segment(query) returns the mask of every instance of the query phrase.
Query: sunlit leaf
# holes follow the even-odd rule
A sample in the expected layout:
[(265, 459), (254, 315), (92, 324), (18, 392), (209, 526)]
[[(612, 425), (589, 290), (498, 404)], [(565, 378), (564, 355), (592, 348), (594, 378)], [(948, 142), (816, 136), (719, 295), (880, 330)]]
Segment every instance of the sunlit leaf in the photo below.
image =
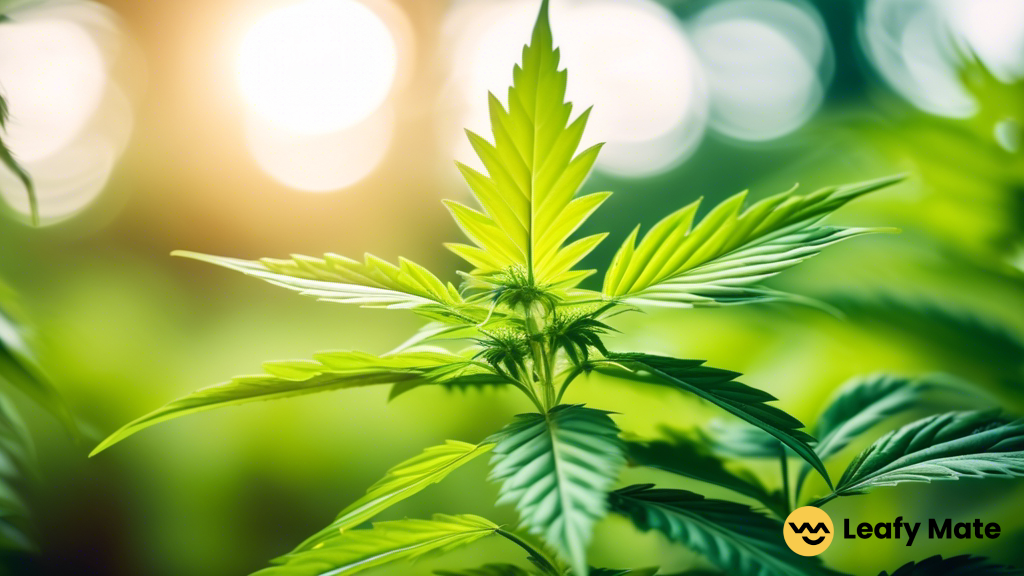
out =
[(421, 309), (431, 310), (442, 318), (457, 317), (463, 314), (476, 314), (462, 319), (467, 322), (480, 321), (486, 313), (486, 309), (475, 310), (467, 305), (453, 285), (443, 283), (425, 268), (401, 258), (398, 267), (369, 254), (363, 263), (330, 253), (321, 258), (298, 256), (286, 260), (266, 258), (256, 261), (214, 256), (177, 250), (174, 255), (190, 258), (218, 265), (325, 301), (359, 305), (366, 307)]
[(703, 555), (712, 563), (733, 576), (799, 576), (836, 573), (823, 567), (817, 559), (793, 554), (783, 543), (781, 522), (755, 512), (745, 505), (721, 500), (706, 499), (702, 496), (685, 490), (658, 489), (650, 485), (635, 485), (612, 492), (609, 497), (612, 510), (629, 518), (642, 531), (656, 530), (674, 542), (682, 544)]
[(454, 201), (445, 201), (456, 221), (476, 246), (457, 244), (449, 246), (454, 252), (474, 266), (476, 273), (484, 274), (519, 268), (525, 270), (530, 281), (538, 285), (564, 284), (569, 277), (576, 283), (583, 278), (573, 275), (572, 268), (604, 238), (604, 234), (586, 237), (563, 247), (570, 236), (610, 194), (602, 193), (574, 197), (594, 165), (600, 146), (593, 147), (576, 154), (589, 114), (589, 109), (570, 122), (572, 106), (564, 101), (568, 74), (559, 68), (560, 51), (554, 45), (548, 18), (548, 3), (544, 0), (530, 43), (523, 51), (522, 63), (513, 70), (513, 85), (504, 104), (494, 94), (488, 95), (493, 143), (473, 133), (468, 133), (470, 142), (486, 169), (486, 175), (460, 163), (458, 167), (483, 210), (479, 211)]
[[(810, 444), (814, 439), (799, 429), (803, 427), (802, 423), (785, 412), (766, 403), (777, 400), (772, 395), (736, 381), (738, 373), (704, 366), (704, 361), (678, 359), (642, 353), (611, 353), (606, 356), (609, 360), (642, 372), (638, 374), (618, 370), (611, 373), (620, 377), (638, 377), (643, 380), (689, 392), (711, 402), (732, 414), (761, 429), (777, 439), (814, 467), (831, 486), (830, 480), (823, 464)], [(643, 372), (647, 373), (654, 378), (644, 378)]]
[(477, 568), (466, 569), (451, 571), (453, 570), (438, 570), (433, 573), (439, 576), (536, 576), (537, 572), (532, 572), (517, 566), (509, 564), (487, 564)]
[(489, 372), (489, 368), (468, 358), (440, 352), (407, 352), (384, 356), (376, 356), (361, 352), (340, 351), (316, 354), (313, 361), (291, 361), (269, 362), (263, 365), (268, 374), (237, 377), (228, 382), (199, 390), (129, 423), (104, 440), (90, 455), (94, 455), (141, 430), (158, 423), (197, 412), (258, 401), (278, 399), (348, 388), (413, 381), (432, 382), (448, 382)]
[(605, 515), (607, 509), (606, 492), (616, 480), (625, 461), (622, 443), (618, 437), (619, 431), (606, 412), (574, 405), (561, 405), (546, 414), (522, 414), (490, 440), (497, 443), (494, 451), (491, 479), (502, 482), (499, 503), (514, 503), (519, 512), (522, 523), (533, 533), (538, 535), (568, 561), (577, 575), (587, 575), (586, 550), (591, 538), (594, 523)]
[(486, 519), (471, 515), (450, 516), (446, 515), (436, 515), (430, 520), (411, 519), (377, 523), (370, 529), (341, 532), (325, 542), (318, 548), (287, 556), (285, 563), (256, 572), (253, 576), (344, 576), (392, 562), (413, 560), (431, 552), (447, 551), (470, 544), (482, 538), (495, 534), (499, 527)]
[(824, 248), (839, 241), (879, 230), (819, 225), (821, 219), (857, 197), (899, 182), (902, 176), (836, 188), (828, 188), (806, 195), (795, 195), (795, 189), (763, 200), (743, 210), (746, 193), (737, 194), (715, 207), (694, 227), (700, 200), (670, 215), (653, 227), (637, 246), (638, 229), (634, 231), (619, 250), (605, 276), (604, 293), (610, 298), (634, 304), (685, 308), (766, 301), (784, 299), (786, 295), (761, 286), (760, 282), (819, 253)]
[(391, 468), (382, 479), (369, 488), (364, 496), (345, 508), (331, 524), (299, 545), (291, 554), (300, 553), (328, 540), (340, 532), (356, 527), (391, 506), (416, 494), (432, 484), (439, 482), (448, 476), (451, 472), (492, 449), (494, 444), (475, 445), (448, 439), (445, 444), (428, 448), (418, 455)]

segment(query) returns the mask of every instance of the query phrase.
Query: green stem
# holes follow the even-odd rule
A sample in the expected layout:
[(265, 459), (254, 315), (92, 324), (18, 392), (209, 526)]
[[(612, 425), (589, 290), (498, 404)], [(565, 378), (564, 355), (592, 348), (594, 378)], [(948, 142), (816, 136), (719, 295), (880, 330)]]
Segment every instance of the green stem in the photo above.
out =
[(496, 533), (506, 538), (528, 552), (531, 557), (536, 560), (540, 568), (551, 575), (558, 575), (559, 573), (552, 560), (548, 558), (546, 554), (542, 550), (535, 548), (514, 534), (499, 528)]
[(824, 497), (817, 500), (807, 505), (815, 507), (820, 507), (832, 500), (838, 497), (840, 494), (833, 492)]

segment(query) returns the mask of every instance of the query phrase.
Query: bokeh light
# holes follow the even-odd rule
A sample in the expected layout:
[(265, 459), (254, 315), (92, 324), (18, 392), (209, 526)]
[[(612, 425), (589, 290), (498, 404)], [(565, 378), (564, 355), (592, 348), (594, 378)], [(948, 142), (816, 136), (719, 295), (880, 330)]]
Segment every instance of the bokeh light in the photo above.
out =
[[(123, 48), (118, 20), (108, 8), (92, 2), (54, 2), (28, 6), (13, 13), (0, 34), (0, 77), (11, 115), (5, 141), (24, 168), (31, 174), (39, 201), (40, 214), (44, 224), (57, 223), (80, 212), (96, 200), (104, 189), (129, 139), (134, 121), (131, 101), (113, 79), (111, 71)], [(8, 170), (0, 170), (0, 193), (9, 204), (24, 215), (29, 212), (28, 198), (21, 182)]]
[(803, 125), (819, 107), (832, 72), (832, 51), (823, 23), (813, 8), (808, 5), (770, 0), (739, 0), (715, 4), (698, 14), (691, 24), (692, 37), (708, 81), (711, 102), (710, 127), (727, 136), (741, 140), (758, 141), (773, 139), (789, 133)]
[(394, 128), (394, 114), (388, 106), (353, 127), (325, 134), (300, 134), (283, 129), (279, 126), (259, 119), (251, 119), (247, 123), (247, 140), (252, 154), (263, 170), (278, 182), (294, 189), (311, 192), (329, 192), (347, 187), (363, 179), (378, 166), (388, 150)]
[(366, 6), (352, 0), (306, 0), (273, 11), (257, 22), (244, 39), (239, 56), (239, 80), (242, 91), (253, 110), (263, 118), (294, 132), (310, 134), (325, 134), (349, 127), (365, 119), (383, 104), (394, 83), (397, 66), (397, 48), (394, 38), (381, 18)]
[[(681, 23), (667, 10), (650, 0), (596, 0), (585, 2), (563, 2), (552, 6), (552, 21), (562, 54), (562, 64), (571, 70), (567, 94), (579, 113), (592, 104), (595, 110), (581, 146), (606, 142), (597, 166), (603, 171), (635, 176), (652, 175), (675, 165), (691, 153), (703, 134), (706, 111), (706, 99), (701, 73)], [(464, 108), (462, 118), (470, 129), (487, 134), (486, 99), (480, 96), (490, 90), (503, 99), (512, 76), (512, 65), (519, 61), (522, 46), (529, 37), (537, 2), (516, 0), (500, 2), (463, 2), (455, 6), (446, 23), (448, 35), (455, 39), (450, 47), (451, 84), (443, 99), (456, 98)], [(461, 159), (475, 165), (470, 148), (458, 137), (455, 154)]]
[(250, 107), (245, 117), (245, 138), (251, 154), (264, 172), (280, 184), (296, 190), (321, 193), (348, 188), (368, 176), (386, 156), (394, 129), (394, 112), (390, 100), (403, 69), (408, 69), (411, 33), (402, 13), (388, 2), (374, 4), (372, 9), (354, 0), (305, 0), (273, 10), (257, 21), (242, 41), (237, 65), (241, 92)]
[(864, 47), (872, 63), (892, 88), (917, 107), (930, 113), (951, 117), (970, 117), (977, 111), (977, 104), (961, 83), (958, 72), (967, 53), (973, 54), (998, 78), (1006, 82), (1024, 77), (1024, 3), (1014, 0), (991, 0), (984, 2), (965, 0), (946, 0), (939, 2), (924, 0), (871, 0), (866, 6), (861, 30)]

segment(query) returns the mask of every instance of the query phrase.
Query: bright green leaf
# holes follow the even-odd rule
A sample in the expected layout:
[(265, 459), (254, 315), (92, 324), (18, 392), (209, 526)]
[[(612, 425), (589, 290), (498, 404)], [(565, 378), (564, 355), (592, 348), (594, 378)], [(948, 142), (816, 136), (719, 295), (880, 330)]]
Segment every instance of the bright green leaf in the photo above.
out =
[(104, 440), (90, 455), (95, 455), (141, 430), (158, 423), (197, 412), (258, 401), (284, 398), (348, 388), (413, 381), (432, 382), (448, 382), (489, 372), (487, 367), (463, 357), (441, 352), (407, 352), (379, 357), (361, 352), (340, 351), (316, 354), (313, 361), (292, 361), (270, 362), (263, 365), (268, 374), (237, 377), (228, 382), (199, 390), (129, 423)]
[(607, 297), (633, 304), (689, 308), (784, 299), (786, 295), (761, 286), (760, 282), (819, 253), (824, 248), (839, 241), (879, 230), (820, 226), (820, 220), (857, 197), (899, 182), (902, 176), (842, 187), (825, 189), (806, 195), (795, 195), (795, 189), (763, 200), (744, 210), (745, 192), (724, 200), (693, 227), (700, 200), (670, 215), (653, 227), (637, 246), (637, 229), (632, 233), (617, 253), (605, 277), (604, 292)]
[(418, 493), (430, 485), (441, 481), (453, 471), (492, 449), (494, 444), (475, 445), (448, 439), (445, 444), (428, 448), (418, 455), (397, 465), (388, 471), (382, 479), (368, 489), (365, 495), (344, 509), (331, 524), (298, 546), (291, 554), (299, 553), (312, 548), (341, 532), (357, 526), (393, 505)]
[(443, 318), (462, 317), (463, 322), (475, 322), (482, 320), (487, 311), (483, 308), (476, 309), (466, 304), (453, 285), (445, 284), (423, 267), (402, 258), (397, 266), (368, 254), (363, 263), (336, 254), (327, 254), (322, 259), (299, 255), (284, 260), (266, 258), (256, 261), (214, 256), (177, 250), (173, 255), (200, 260), (237, 271), (324, 301), (361, 305), (365, 307), (400, 308), (430, 311)]
[(336, 535), (317, 548), (288, 556), (283, 564), (266, 568), (252, 576), (344, 576), (392, 562), (413, 560), (431, 552), (442, 552), (470, 544), (482, 538), (495, 534), (500, 528), (486, 519), (471, 515), (450, 516), (446, 515), (436, 515), (430, 520), (411, 519), (377, 523), (371, 529), (347, 531)]
[(480, 205), (482, 212), (453, 201), (445, 202), (456, 221), (476, 247), (458, 244), (448, 247), (475, 267), (478, 274), (488, 274), (516, 268), (525, 270), (531, 282), (537, 285), (557, 285), (582, 280), (570, 269), (602, 240), (604, 235), (590, 236), (563, 248), (565, 241), (607, 198), (608, 192), (573, 198), (594, 165), (600, 146), (595, 146), (576, 154), (589, 114), (589, 109), (570, 122), (572, 106), (564, 101), (568, 74), (559, 68), (560, 52), (554, 45), (548, 18), (548, 1), (544, 0), (529, 46), (524, 47), (521, 65), (514, 68), (513, 81), (505, 105), (493, 94), (488, 99), (494, 143), (468, 132), (469, 140), (486, 169), (486, 175), (460, 163), (458, 167)]

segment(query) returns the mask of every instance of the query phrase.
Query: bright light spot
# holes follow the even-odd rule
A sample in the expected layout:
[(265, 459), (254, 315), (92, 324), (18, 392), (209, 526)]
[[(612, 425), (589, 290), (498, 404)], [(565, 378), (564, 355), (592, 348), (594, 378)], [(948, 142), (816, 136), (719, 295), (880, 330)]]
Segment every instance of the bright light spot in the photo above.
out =
[(244, 39), (239, 58), (239, 79), (242, 92), (255, 112), (263, 118), (293, 132), (308, 134), (324, 134), (350, 127), (367, 118), (384, 103), (394, 83), (397, 67), (397, 51), (395, 39), (381, 18), (367, 7), (353, 0), (306, 0), (274, 11), (257, 22)]
[[(598, 169), (628, 175), (645, 175), (664, 171), (684, 159), (701, 140), (706, 116), (706, 100), (701, 74), (684, 31), (671, 13), (651, 0), (591, 0), (587, 2), (559, 3), (552, 7), (552, 23), (557, 44), (561, 47), (562, 65), (570, 70), (567, 95), (577, 114), (592, 104), (594, 108), (582, 146), (607, 142), (598, 161)], [(491, 2), (472, 1), (459, 4), (447, 23), (448, 33), (457, 39), (451, 50), (453, 83), (471, 121), (469, 128), (489, 135), (486, 114), (486, 93), (490, 90), (504, 100), (512, 77), (512, 65), (520, 61), (522, 45), (528, 40), (538, 5), (534, 0)], [(457, 144), (459, 158), (478, 165), (461, 141)]]
[[(23, 166), (31, 174), (38, 198), (42, 224), (53, 224), (75, 215), (95, 201), (103, 191), (130, 137), (133, 121), (132, 106), (124, 92), (111, 81), (109, 70), (121, 47), (119, 22), (110, 10), (92, 1), (31, 4), (11, 13), (11, 21), (0, 24), (0, 88), (7, 98), (11, 116), (5, 140)], [(24, 215), (29, 213), (28, 199), (21, 182), (9, 171), (0, 168), (0, 194), (5, 202)]]
[(930, 113), (954, 117), (968, 117), (976, 111), (975, 103), (957, 78), (954, 50), (948, 33), (949, 27), (940, 3), (929, 0), (869, 0), (865, 12), (862, 28), (863, 43), (870, 60), (892, 88), (916, 106)]
[(29, 20), (0, 23), (0, 86), (7, 100), (11, 116), (5, 141), (21, 161), (28, 162), (45, 158), (67, 146), (77, 136), (99, 106), (108, 80), (106, 64), (97, 44), (87, 31), (74, 22), (45, 19)]
[(978, 56), (997, 76), (1005, 81), (1011, 81), (1024, 76), (1024, 3), (1020, 0), (946, 0), (944, 5), (949, 24), (971, 47)]
[(773, 0), (738, 0), (714, 5), (698, 14), (692, 25), (692, 37), (698, 55), (704, 67), (710, 92), (711, 108), (710, 126), (715, 130), (736, 139), (758, 141), (773, 139), (791, 132), (805, 123), (819, 107), (832, 71), (832, 54), (823, 23), (810, 6)]
[(275, 124), (251, 118), (247, 126), (247, 139), (251, 153), (264, 171), (280, 183), (291, 188), (312, 192), (330, 192), (350, 186), (368, 176), (379, 164), (388, 150), (394, 128), (394, 116), (389, 107), (385, 106), (363, 122), (346, 129), (326, 134), (302, 134), (284, 129)]

